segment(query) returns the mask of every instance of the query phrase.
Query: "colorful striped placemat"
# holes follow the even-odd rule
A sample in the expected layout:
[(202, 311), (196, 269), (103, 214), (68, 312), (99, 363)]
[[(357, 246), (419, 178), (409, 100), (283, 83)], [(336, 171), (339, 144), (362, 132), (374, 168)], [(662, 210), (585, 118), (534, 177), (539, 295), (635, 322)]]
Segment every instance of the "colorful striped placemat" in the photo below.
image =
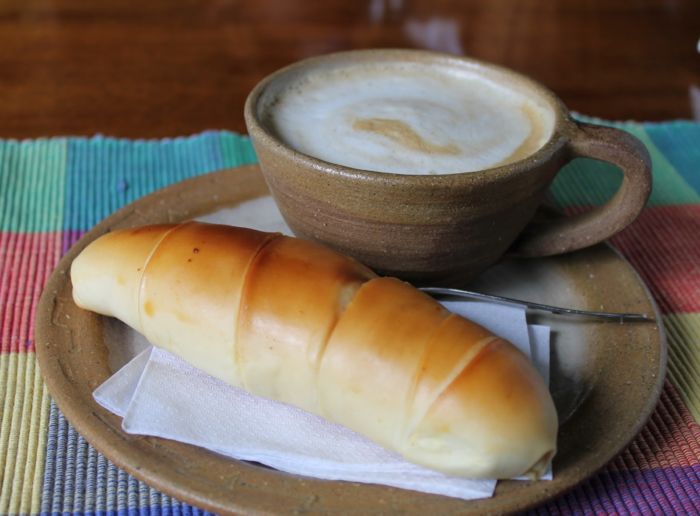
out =
[[(256, 161), (248, 138), (222, 131), (212, 131), (185, 138), (145, 141), (104, 138), (57, 138), (23, 141), (0, 140), (0, 514), (198, 514), (204, 512), (156, 491), (119, 470), (95, 450), (70, 426), (50, 399), (35, 362), (33, 335), (34, 314), (41, 290), (60, 257), (89, 228), (120, 207), (152, 191), (188, 177)], [(646, 280), (662, 310), (669, 341), (669, 371), (659, 406), (638, 438), (604, 470), (571, 492), (532, 512), (546, 514), (577, 513), (696, 513), (700, 511), (700, 267), (700, 124), (685, 121), (659, 124), (616, 124), (640, 138), (647, 145), (654, 163), (654, 192), (642, 217), (612, 240)], [(611, 166), (585, 159), (571, 163), (558, 177), (551, 191), (559, 203), (573, 213), (607, 200), (622, 178)]]

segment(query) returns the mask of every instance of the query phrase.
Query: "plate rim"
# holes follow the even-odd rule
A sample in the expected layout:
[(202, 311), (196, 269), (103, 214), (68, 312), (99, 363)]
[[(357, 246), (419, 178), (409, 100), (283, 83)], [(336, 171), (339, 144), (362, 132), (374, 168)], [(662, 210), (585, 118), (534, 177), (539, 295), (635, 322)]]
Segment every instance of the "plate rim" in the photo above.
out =
[[(126, 447), (130, 441), (150, 442), (150, 446), (193, 448), (204, 457), (217, 455), (212, 452), (189, 445), (155, 437), (129, 436), (96, 412), (65, 395), (65, 385), (70, 383), (56, 374), (56, 364), (51, 363), (50, 341), (46, 339), (49, 327), (54, 325), (53, 315), (58, 287), (71, 281), (67, 273), (75, 256), (90, 242), (113, 226), (135, 212), (141, 207), (157, 201), (164, 195), (169, 196), (183, 194), (203, 181), (224, 177), (228, 174), (260, 174), (258, 165), (247, 165), (216, 171), (187, 179), (161, 188), (126, 205), (108, 216), (89, 230), (62, 256), (44, 287), (36, 309), (35, 330), (35, 347), (38, 363), (50, 394), (65, 417), (86, 440), (113, 463), (138, 479), (175, 498), (193, 505), (220, 513), (259, 511), (259, 504), (244, 503), (245, 492), (233, 506), (220, 506), (197, 490), (176, 482), (149, 467), (131, 463), (126, 456), (114, 451), (104, 433), (122, 432)], [(645, 425), (655, 409), (663, 389), (667, 371), (668, 353), (667, 340), (661, 312), (649, 288), (638, 273), (621, 252), (606, 242), (605, 245), (628, 270), (642, 289), (645, 299), (652, 308), (657, 327), (659, 363), (656, 379), (637, 422), (617, 444), (615, 452), (601, 459), (599, 465), (584, 476), (546, 495), (509, 509), (520, 511), (534, 507), (563, 494), (594, 475), (631, 443)], [(354, 485), (353, 489), (372, 491), (372, 488), (404, 490), (383, 486), (342, 482), (345, 487)], [(274, 471), (301, 480), (304, 485), (319, 482), (341, 483)], [(95, 432), (87, 422), (86, 416), (95, 418), (105, 427)], [(470, 501), (460, 500), (464, 505), (493, 500), (498, 494), (491, 498)], [(257, 467), (234, 459), (225, 459), (252, 468)], [(233, 204), (222, 199), (220, 207)], [(422, 493), (421, 496), (444, 497)], [(274, 512), (274, 502), (269, 509)]]

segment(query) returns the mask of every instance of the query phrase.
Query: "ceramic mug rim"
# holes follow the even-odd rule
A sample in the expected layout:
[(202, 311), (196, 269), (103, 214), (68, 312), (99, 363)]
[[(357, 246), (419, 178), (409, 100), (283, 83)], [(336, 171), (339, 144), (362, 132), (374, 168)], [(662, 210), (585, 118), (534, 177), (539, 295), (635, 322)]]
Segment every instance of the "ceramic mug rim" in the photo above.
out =
[[(270, 150), (305, 167), (310, 170), (348, 180), (410, 186), (443, 187), (447, 184), (455, 185), (508, 180), (528, 172), (551, 159), (570, 139), (576, 130), (576, 126), (563, 102), (550, 90), (540, 83), (513, 70), (476, 59), (433, 51), (413, 49), (367, 49), (336, 52), (308, 58), (291, 64), (272, 73), (261, 80), (248, 95), (244, 109), (245, 120), (249, 133)], [(257, 107), (260, 98), (269, 86), (290, 74), (336, 62), (359, 60), (366, 62), (397, 61), (439, 61), (449, 66), (466, 66), (488, 70), (510, 79), (535, 91), (548, 105), (554, 116), (553, 129), (547, 141), (535, 152), (517, 161), (503, 165), (476, 171), (435, 174), (404, 174), (360, 169), (323, 160), (294, 149), (267, 128), (260, 120)]]

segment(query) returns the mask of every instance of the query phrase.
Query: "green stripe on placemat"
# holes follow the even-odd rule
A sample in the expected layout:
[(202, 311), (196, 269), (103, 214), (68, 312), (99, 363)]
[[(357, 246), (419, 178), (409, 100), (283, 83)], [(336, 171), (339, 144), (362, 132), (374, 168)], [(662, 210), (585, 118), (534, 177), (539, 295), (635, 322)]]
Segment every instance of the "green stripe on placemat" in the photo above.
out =
[(66, 156), (68, 143), (66, 139), (54, 139), (16, 142), (16, 141), (0, 140), (0, 231), (30, 232), (47, 231), (57, 231), (62, 229)]
[[(586, 158), (579, 158), (569, 164), (559, 173), (551, 187), (552, 194), (561, 207), (600, 205), (606, 202), (617, 191), (622, 179), (622, 174), (614, 165)], [(664, 205), (700, 203), (700, 196), (672, 164), (666, 156), (660, 152), (642, 125), (630, 124), (622, 127), (641, 140), (647, 148), (652, 159), (653, 179), (653, 190), (647, 205)], [(700, 146), (700, 141), (696, 144)]]
[(228, 168), (250, 163), (256, 163), (257, 159), (252, 145), (247, 137), (223, 131), (220, 135), (221, 155), (224, 166)]
[[(669, 357), (668, 374), (670, 379), (678, 388), (681, 396), (686, 403), (696, 422), (700, 422), (700, 313), (686, 313), (682, 314), (670, 314), (663, 318), (669, 347)], [(700, 266), (700, 257), (697, 258)]]
[[(700, 192), (700, 124), (696, 122), (682, 121), (660, 124), (646, 124), (645, 130), (658, 149), (664, 154), (678, 171), (682, 173), (686, 181), (694, 188), (696, 192)], [(682, 152), (677, 151), (682, 148)]]
[(0, 433), (0, 514), (20, 514), (35, 513), (39, 511), (43, 484), (46, 449), (49, 395), (36, 364), (36, 359), (33, 353), (13, 353), (0, 353)]

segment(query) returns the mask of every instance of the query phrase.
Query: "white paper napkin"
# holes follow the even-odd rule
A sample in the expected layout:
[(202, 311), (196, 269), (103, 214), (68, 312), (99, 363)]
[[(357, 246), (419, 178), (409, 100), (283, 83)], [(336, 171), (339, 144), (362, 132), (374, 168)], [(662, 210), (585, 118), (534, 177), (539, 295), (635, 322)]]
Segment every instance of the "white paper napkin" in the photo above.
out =
[[(236, 459), (256, 461), (286, 472), (326, 479), (373, 483), (467, 499), (490, 497), (496, 486), (496, 480), (472, 480), (448, 476), (410, 463), (346, 428), (328, 422), (319, 417), (288, 405), (253, 396), (209, 376), (163, 350), (148, 347), (97, 389), (94, 394), (96, 401), (109, 410), (123, 417), (123, 429), (128, 433), (163, 437), (200, 446)], [(447, 308), (471, 319), (512, 342), (533, 359), (540, 372), (547, 378), (549, 366), (549, 327), (528, 325), (522, 308), (467, 301), (451, 301), (444, 303)], [(124, 336), (137, 341), (144, 338), (130, 330)], [(141, 345), (130, 342), (131, 349), (139, 349)]]

